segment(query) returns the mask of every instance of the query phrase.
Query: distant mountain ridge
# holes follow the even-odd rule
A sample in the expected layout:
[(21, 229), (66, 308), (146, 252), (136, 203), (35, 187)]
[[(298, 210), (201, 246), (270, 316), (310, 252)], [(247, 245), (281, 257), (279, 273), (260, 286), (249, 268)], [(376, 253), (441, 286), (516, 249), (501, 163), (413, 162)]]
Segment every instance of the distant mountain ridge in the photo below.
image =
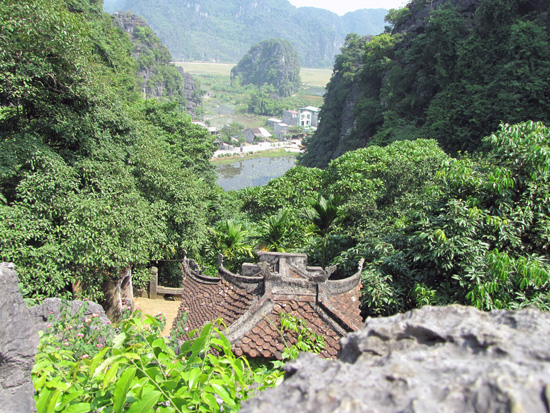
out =
[(302, 66), (311, 67), (332, 67), (335, 56), (343, 45), (347, 34), (351, 32), (361, 35), (375, 35), (384, 31), (384, 18), (387, 13), (385, 9), (365, 9), (348, 13), (341, 17), (327, 10), (310, 7), (295, 8), (288, 0), (226, 0), (222, 2), (215, 0), (104, 0), (104, 10), (111, 13), (118, 10), (129, 11), (144, 17), (162, 41), (169, 49), (174, 59), (188, 61), (198, 60), (203, 61), (236, 62), (240, 60), (251, 46), (265, 39), (280, 38), (287, 40), (293, 45), (299, 57)]

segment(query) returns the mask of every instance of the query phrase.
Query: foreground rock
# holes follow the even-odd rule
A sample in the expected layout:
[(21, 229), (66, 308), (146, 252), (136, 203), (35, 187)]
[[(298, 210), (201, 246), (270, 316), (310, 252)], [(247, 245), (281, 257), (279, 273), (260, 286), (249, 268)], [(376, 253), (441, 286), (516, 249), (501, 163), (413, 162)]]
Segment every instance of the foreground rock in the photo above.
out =
[(31, 374), (39, 342), (39, 338), (32, 321), (27, 307), (18, 289), (18, 278), (11, 263), (0, 263), (0, 395), (0, 411), (6, 413), (15, 413), (35, 411), (34, 388), (31, 379)]
[(280, 387), (268, 390), (246, 403), (241, 412), (342, 412), (548, 412), (550, 404), (550, 314), (535, 310), (481, 312), (472, 307), (450, 306), (446, 307), (428, 307), (387, 318), (367, 319), (364, 329), (342, 339), (342, 350), (337, 361), (326, 361), (310, 354), (303, 354), (292, 364), (287, 366), (287, 378)]
[(30, 308), (29, 311), (34, 324), (37, 331), (46, 331), (48, 325), (53, 319), (58, 320), (62, 319), (62, 312), (65, 311), (70, 312), (70, 316), (73, 317), (79, 312), (81, 307), (85, 306), (81, 319), (82, 322), (93, 314), (98, 314), (102, 324), (106, 324), (109, 320), (102, 306), (94, 302), (77, 300), (71, 301), (64, 301), (58, 298), (49, 298), (44, 300), (41, 304)]

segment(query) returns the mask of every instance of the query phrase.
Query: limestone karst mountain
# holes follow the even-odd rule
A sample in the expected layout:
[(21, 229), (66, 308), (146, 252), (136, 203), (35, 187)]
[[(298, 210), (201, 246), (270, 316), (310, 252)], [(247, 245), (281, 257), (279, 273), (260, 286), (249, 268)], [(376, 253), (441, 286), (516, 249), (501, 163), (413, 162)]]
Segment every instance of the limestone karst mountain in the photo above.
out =
[(238, 81), (241, 85), (252, 84), (258, 86), (269, 85), (273, 86), (277, 95), (281, 97), (286, 97), (297, 91), (301, 84), (300, 75), (300, 67), (297, 54), (291, 44), (287, 41), (280, 39), (269, 39), (254, 45), (231, 71), (231, 83)]
[(182, 67), (176, 67), (172, 62), (172, 57), (169, 51), (147, 24), (143, 18), (130, 13), (117, 12), (113, 15), (115, 24), (128, 34), (133, 45), (133, 55), (138, 65), (137, 72), (142, 93), (144, 97), (175, 101), (193, 117), (197, 118), (197, 108), (201, 103), (200, 89), (190, 74), (184, 72)]
[(331, 67), (335, 56), (344, 42), (345, 36), (352, 31), (362, 35), (376, 35), (384, 30), (384, 20), (387, 10), (383, 9), (361, 10), (341, 16), (326, 10), (310, 7), (295, 8), (288, 0), (227, 0), (222, 2), (214, 0), (195, 0), (183, 1), (157, 0), (104, 0), (104, 10), (111, 13), (118, 10), (129, 11), (144, 17), (170, 51), (176, 60), (211, 60), (223, 62), (237, 62), (252, 45), (266, 39), (275, 38), (282, 38), (291, 42), (298, 53), (302, 66), (309, 67)]

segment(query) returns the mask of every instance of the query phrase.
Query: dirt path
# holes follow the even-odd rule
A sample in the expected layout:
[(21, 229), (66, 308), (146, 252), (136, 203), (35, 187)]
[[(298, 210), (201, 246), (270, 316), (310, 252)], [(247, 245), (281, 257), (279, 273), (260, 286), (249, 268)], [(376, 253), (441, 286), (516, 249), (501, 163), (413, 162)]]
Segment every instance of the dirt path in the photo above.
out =
[(178, 310), (181, 302), (180, 300), (174, 301), (162, 299), (152, 299), (136, 297), (135, 300), (135, 305), (139, 307), (142, 311), (145, 314), (153, 316), (157, 315), (159, 312), (164, 314), (166, 318), (166, 325), (162, 335), (168, 336), (170, 332), (173, 322), (178, 313)]

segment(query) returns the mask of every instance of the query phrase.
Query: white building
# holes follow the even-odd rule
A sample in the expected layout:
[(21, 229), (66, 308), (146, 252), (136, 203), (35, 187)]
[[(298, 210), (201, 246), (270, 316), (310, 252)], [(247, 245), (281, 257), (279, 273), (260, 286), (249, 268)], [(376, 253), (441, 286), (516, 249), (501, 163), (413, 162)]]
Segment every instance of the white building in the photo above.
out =
[(268, 138), (272, 137), (272, 136), (268, 131), (263, 128), (249, 128), (244, 131), (244, 136), (246, 140), (247, 143), (259, 142), (264, 141)]

